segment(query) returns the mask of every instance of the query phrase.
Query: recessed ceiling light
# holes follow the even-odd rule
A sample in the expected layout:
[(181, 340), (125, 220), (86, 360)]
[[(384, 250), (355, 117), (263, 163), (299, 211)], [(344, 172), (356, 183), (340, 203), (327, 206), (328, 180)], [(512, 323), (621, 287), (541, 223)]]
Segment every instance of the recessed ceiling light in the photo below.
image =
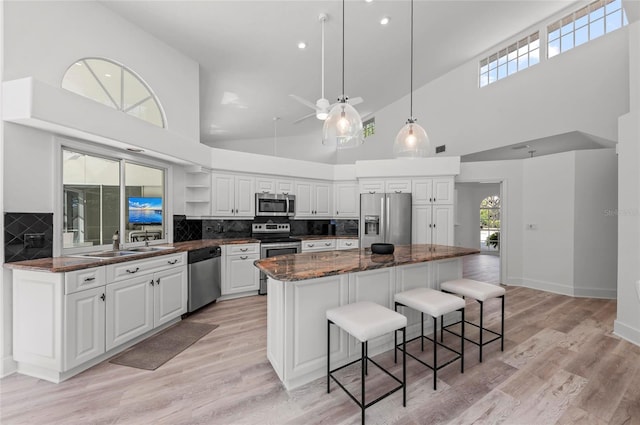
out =
[(307, 46), (305, 42), (299, 42), (298, 44), (298, 48), (302, 50), (306, 48)]
[(374, 0), (365, 0), (365, 2), (370, 3)]
[(104, 76), (107, 77), (111, 77), (111, 74), (105, 73)]
[(384, 17), (380, 20), (380, 24), (382, 25), (386, 25), (390, 22), (390, 18), (388, 17)]

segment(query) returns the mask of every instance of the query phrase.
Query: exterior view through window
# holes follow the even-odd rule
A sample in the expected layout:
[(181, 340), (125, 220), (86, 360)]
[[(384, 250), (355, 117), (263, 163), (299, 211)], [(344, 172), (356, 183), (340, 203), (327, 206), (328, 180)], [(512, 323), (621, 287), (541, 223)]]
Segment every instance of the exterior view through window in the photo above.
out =
[(540, 59), (540, 49), (539, 32), (537, 31), (530, 35), (519, 40), (480, 61), (480, 75), (479, 86), (483, 87), (529, 67), (539, 63)]
[(481, 201), (480, 208), (480, 247), (481, 251), (490, 252), (500, 252), (500, 198), (497, 196), (489, 196)]

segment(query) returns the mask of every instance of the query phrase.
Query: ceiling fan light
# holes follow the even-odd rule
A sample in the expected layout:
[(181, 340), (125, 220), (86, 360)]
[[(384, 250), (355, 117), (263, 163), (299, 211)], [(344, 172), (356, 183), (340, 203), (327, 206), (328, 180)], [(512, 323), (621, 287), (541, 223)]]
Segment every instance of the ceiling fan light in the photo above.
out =
[(335, 105), (329, 113), (327, 118), (324, 123), (323, 128), (322, 143), (327, 146), (331, 146), (340, 149), (344, 149), (357, 147), (362, 144), (364, 140), (363, 133), (363, 125), (360, 116), (353, 106), (342, 102)]
[(416, 158), (427, 157), (431, 150), (431, 143), (426, 132), (421, 126), (410, 119), (401, 129), (396, 136), (393, 148), (395, 158)]
[(327, 119), (329, 115), (330, 114), (326, 111), (317, 111), (316, 114), (316, 118), (319, 120), (323, 120), (323, 121)]

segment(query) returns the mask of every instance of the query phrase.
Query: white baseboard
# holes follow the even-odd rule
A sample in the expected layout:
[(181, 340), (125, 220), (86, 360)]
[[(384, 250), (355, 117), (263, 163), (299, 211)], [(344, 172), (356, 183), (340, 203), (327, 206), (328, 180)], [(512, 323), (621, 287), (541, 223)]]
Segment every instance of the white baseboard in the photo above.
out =
[(532, 289), (536, 289), (557, 294), (570, 296), (574, 296), (574, 288), (566, 285), (554, 282), (550, 282), (528, 279), (522, 279), (522, 286), (524, 286)]
[(3, 358), (2, 357), (2, 361), (0, 365), (0, 378), (3, 378), (12, 374), (16, 372), (17, 370), (17, 363), (14, 361), (12, 356), (7, 356)]
[(617, 289), (589, 288), (574, 288), (574, 296), (577, 297), (593, 298), (606, 299), (617, 299)]
[(614, 324), (614, 334), (636, 345), (640, 346), (640, 330), (627, 325), (615, 319)]

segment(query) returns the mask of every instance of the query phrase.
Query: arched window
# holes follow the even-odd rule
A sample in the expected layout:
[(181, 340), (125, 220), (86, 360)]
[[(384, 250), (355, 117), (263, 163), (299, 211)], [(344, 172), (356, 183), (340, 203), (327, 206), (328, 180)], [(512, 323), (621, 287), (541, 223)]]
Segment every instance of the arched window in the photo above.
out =
[(99, 58), (85, 58), (77, 61), (68, 68), (62, 80), (62, 88), (63, 88), (148, 122), (162, 128), (166, 128), (166, 122), (163, 111), (157, 98), (146, 84), (131, 70), (110, 60)]
[(480, 202), (480, 245), (481, 251), (493, 251), (495, 252), (500, 250), (500, 198), (496, 195), (487, 197)]

